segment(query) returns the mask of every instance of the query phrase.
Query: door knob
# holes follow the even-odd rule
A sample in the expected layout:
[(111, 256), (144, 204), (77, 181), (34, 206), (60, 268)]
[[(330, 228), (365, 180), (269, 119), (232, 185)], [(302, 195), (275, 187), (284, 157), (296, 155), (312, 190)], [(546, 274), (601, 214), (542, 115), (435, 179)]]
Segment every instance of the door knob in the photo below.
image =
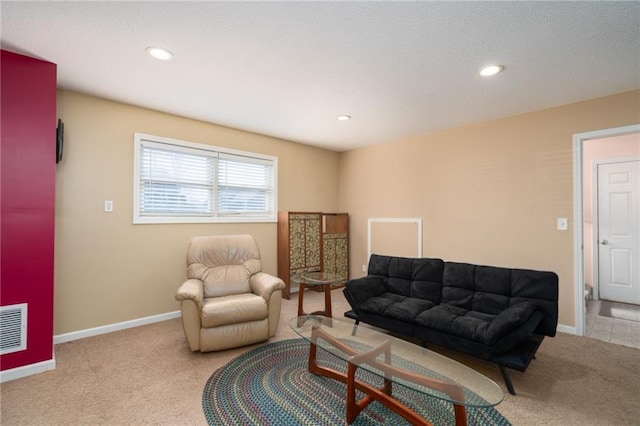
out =
[(604, 245), (608, 245), (609, 242), (607, 240), (603, 240), (599, 242), (601, 243), (599, 244)]

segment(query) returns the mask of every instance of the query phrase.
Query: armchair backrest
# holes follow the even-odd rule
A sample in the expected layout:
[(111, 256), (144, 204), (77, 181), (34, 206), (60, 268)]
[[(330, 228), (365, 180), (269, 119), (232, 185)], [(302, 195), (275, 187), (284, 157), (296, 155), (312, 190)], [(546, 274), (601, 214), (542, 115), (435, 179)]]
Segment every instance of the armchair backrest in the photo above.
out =
[(259, 248), (253, 236), (249, 235), (222, 235), (220, 236), (203, 236), (193, 237), (189, 244), (187, 252), (187, 274), (189, 279), (198, 279), (204, 282), (204, 297), (216, 297), (251, 292), (250, 277), (261, 271), (261, 264)]

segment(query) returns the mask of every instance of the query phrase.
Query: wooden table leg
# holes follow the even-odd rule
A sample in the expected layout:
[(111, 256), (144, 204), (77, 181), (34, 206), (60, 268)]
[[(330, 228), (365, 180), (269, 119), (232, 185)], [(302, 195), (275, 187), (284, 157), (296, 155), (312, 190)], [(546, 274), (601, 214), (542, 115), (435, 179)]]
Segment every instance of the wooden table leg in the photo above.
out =
[(324, 287), (325, 299), (325, 316), (332, 318), (332, 307), (331, 302), (332, 304), (331, 295), (331, 284), (327, 284), (322, 287)]
[[(313, 315), (323, 315), (329, 318), (332, 318), (331, 284), (323, 284), (324, 298), (324, 302), (325, 306), (323, 311), (317, 311), (310, 313)], [(299, 283), (298, 308), (298, 316), (302, 316), (307, 315), (304, 311), (303, 302), (305, 289), (309, 286), (303, 282)]]
[(303, 307), (304, 292), (306, 287), (307, 286), (303, 283), (299, 283), (298, 302), (298, 316), (301, 316), (305, 315)]

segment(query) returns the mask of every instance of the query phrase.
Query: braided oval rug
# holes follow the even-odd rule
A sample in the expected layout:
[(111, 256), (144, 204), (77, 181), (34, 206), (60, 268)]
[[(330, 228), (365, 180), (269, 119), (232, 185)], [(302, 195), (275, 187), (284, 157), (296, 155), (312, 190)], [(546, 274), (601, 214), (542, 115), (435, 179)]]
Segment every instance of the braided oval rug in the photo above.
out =
[[(313, 375), (307, 371), (309, 342), (303, 339), (290, 339), (267, 344), (241, 355), (214, 372), (205, 385), (202, 398), (204, 414), (209, 425), (346, 425), (346, 384), (324, 377)], [(434, 398), (429, 398), (419, 393), (396, 385), (393, 391), (394, 396), (436, 425), (455, 425), (453, 404)], [(375, 400), (357, 417), (353, 425), (407, 425), (406, 420), (379, 402)], [(478, 425), (511, 425), (495, 408), (467, 408), (469, 426)], [(342, 371), (346, 371), (346, 363), (322, 350), (318, 350), (318, 358), (321, 364)], [(356, 397), (360, 398), (364, 395), (359, 393)]]

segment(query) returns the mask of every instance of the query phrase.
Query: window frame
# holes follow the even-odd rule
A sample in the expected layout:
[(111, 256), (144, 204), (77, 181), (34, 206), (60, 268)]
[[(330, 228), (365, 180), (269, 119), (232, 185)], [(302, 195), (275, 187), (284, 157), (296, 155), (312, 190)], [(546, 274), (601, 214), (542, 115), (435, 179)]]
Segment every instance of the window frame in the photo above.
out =
[[(133, 224), (168, 224), (191, 223), (270, 223), (277, 222), (278, 202), (278, 157), (199, 143), (157, 136), (143, 133), (134, 132), (134, 159), (133, 194)], [(269, 215), (261, 215), (219, 214), (218, 209), (218, 169), (216, 163), (214, 187), (212, 193), (214, 206), (212, 216), (144, 216), (140, 214), (141, 202), (141, 168), (140, 161), (142, 146), (145, 141), (155, 144), (162, 144), (174, 147), (176, 151), (185, 150), (196, 150), (205, 151), (212, 154), (212, 157), (218, 158), (220, 154), (227, 154), (246, 157), (262, 162), (271, 163), (273, 168), (272, 196), (273, 200), (272, 210)]]

